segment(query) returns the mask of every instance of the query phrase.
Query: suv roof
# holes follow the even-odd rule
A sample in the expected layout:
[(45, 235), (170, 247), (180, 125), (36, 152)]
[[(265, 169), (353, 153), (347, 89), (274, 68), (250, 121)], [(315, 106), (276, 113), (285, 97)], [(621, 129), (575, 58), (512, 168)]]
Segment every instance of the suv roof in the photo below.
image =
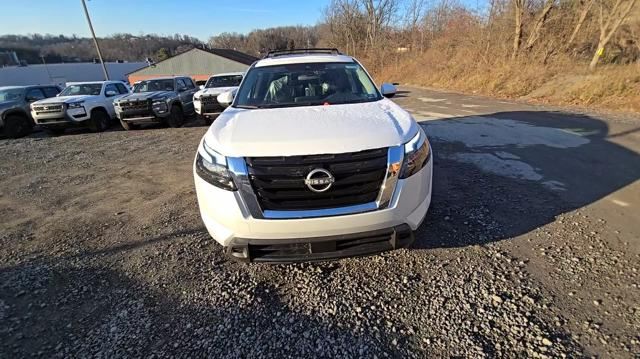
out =
[(281, 50), (271, 51), (262, 59), (256, 62), (254, 66), (259, 67), (279, 65), (289, 64), (304, 63), (333, 62), (352, 63), (356, 61), (350, 56), (344, 55), (334, 48), (320, 48), (318, 49), (303, 49)]
[(48, 87), (59, 87), (58, 85), (52, 84), (46, 84), (42, 85), (33, 85), (13, 86), (0, 86), (0, 90), (17, 89), (27, 89), (31, 88)]
[(215, 74), (209, 77), (214, 77), (229, 76), (233, 76), (244, 75), (244, 72), (231, 72), (227, 73), (223, 73)]
[(181, 75), (179, 76), (163, 76), (151, 78), (139, 81), (141, 82), (143, 81), (158, 80), (164, 80), (184, 78), (190, 78), (189, 76), (185, 76)]
[(344, 55), (332, 55), (324, 54), (320, 55), (314, 54), (298, 54), (294, 55), (286, 55), (273, 58), (268, 58), (260, 60), (255, 63), (255, 67), (259, 67), (281, 65), (303, 63), (315, 63), (328, 62), (351, 63), (355, 62), (352, 57)]
[(122, 83), (122, 81), (108, 80), (110, 81), (80, 81), (68, 82), (66, 83), (67, 87), (69, 85), (88, 84), (96, 84), (115, 83)]

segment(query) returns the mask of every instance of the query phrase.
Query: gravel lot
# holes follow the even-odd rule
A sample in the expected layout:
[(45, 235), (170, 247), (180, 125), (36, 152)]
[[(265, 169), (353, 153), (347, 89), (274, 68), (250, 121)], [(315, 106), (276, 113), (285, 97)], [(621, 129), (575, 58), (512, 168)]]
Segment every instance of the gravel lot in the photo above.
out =
[(563, 113), (543, 108), (410, 88), (396, 100), (413, 112), (429, 133), (436, 156), (433, 204), (412, 248), (375, 256), (315, 264), (275, 265), (248, 265), (229, 261), (203, 228), (197, 208), (190, 166), (198, 141), (207, 128), (196, 124), (180, 129), (156, 128), (130, 132), (116, 130), (98, 134), (79, 131), (53, 138), (40, 133), (18, 140), (0, 141), (0, 358), (29, 357), (305, 357), (581, 357), (586, 356), (631, 358), (640, 356), (640, 257), (638, 121)]

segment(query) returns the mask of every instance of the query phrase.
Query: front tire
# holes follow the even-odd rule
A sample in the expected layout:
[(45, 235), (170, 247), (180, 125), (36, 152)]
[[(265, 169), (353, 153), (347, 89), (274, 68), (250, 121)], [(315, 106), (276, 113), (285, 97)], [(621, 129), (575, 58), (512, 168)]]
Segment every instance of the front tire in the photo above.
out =
[(170, 127), (175, 128), (182, 126), (184, 122), (184, 114), (182, 110), (179, 106), (175, 105), (173, 105), (170, 111), (170, 115), (167, 119), (167, 123)]
[(23, 137), (31, 133), (33, 126), (31, 122), (26, 116), (20, 115), (10, 115), (5, 118), (4, 132), (6, 136), (12, 138), (16, 138)]
[(91, 112), (91, 117), (89, 121), (89, 126), (92, 132), (101, 132), (109, 128), (110, 123), (110, 119), (109, 115), (105, 112), (101, 110), (95, 110)]

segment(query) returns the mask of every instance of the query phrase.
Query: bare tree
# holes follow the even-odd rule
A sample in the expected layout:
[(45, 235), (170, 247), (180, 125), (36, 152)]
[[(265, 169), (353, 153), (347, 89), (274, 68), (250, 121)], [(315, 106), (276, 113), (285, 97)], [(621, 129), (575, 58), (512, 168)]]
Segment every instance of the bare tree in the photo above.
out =
[(567, 47), (572, 44), (580, 30), (591, 8), (595, 2), (595, 0), (586, 0), (577, 22), (571, 35), (567, 43)]
[(556, 0), (546, 0), (545, 5), (536, 19), (534, 26), (527, 40), (525, 47), (529, 51), (540, 37), (540, 33), (548, 16), (549, 12), (553, 9)]
[(515, 60), (518, 55), (520, 48), (522, 37), (522, 20), (524, 12), (525, 0), (513, 0), (515, 16), (515, 31), (513, 43), (513, 49), (511, 57), (512, 60)]
[(605, 20), (604, 7), (601, 0), (599, 0), (600, 4), (599, 13), (599, 20), (600, 34), (596, 52), (594, 54), (589, 66), (591, 70), (595, 69), (603, 53), (606, 46), (615, 32), (616, 32), (624, 20), (626, 19), (637, 0), (627, 0), (625, 6), (622, 6), (624, 1), (622, 0), (616, 0), (612, 8), (606, 16), (606, 22)]

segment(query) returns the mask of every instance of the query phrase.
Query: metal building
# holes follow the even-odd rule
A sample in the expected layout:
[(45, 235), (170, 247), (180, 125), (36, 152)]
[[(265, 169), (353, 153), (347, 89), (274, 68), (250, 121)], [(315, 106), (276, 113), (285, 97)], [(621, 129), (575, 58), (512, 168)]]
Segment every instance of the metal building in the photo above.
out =
[(235, 50), (227, 49), (203, 49), (195, 48), (190, 50), (130, 73), (128, 75), (129, 82), (132, 84), (138, 81), (156, 77), (181, 75), (184, 76), (189, 76), (196, 81), (205, 81), (212, 75), (220, 73), (246, 71), (251, 64), (257, 60), (257, 58)]
[[(56, 63), (54, 64), (36, 64), (25, 66), (12, 66), (0, 68), (0, 86), (20, 86), (24, 85), (55, 84), (64, 87), (66, 82), (97, 81), (105, 80), (102, 68), (99, 63)], [(128, 73), (147, 65), (147, 62), (128, 62), (122, 63), (110, 62), (105, 64), (111, 80), (119, 80), (126, 81)]]

